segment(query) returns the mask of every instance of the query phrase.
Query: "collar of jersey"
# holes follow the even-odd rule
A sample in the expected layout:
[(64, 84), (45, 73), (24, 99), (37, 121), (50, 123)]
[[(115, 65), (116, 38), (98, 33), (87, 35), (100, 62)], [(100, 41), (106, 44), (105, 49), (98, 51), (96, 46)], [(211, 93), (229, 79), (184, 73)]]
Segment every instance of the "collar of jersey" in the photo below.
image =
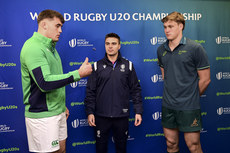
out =
[(45, 45), (47, 48), (48, 46), (48, 50), (49, 48), (53, 53), (54, 51), (54, 49), (56, 45), (56, 42), (53, 42), (52, 39), (48, 38), (37, 32), (34, 32), (33, 36), (37, 38), (38, 40), (39, 38), (39, 41)]
[[(177, 46), (181, 45), (185, 45), (186, 44), (186, 40), (187, 38), (183, 36), (180, 41), (179, 45)], [(164, 46), (167, 50), (171, 50), (169, 48), (169, 42), (168, 39), (164, 45)]]
[[(122, 56), (121, 55), (120, 51), (118, 51), (118, 57), (116, 61), (114, 62), (120, 61)], [(108, 59), (107, 54), (106, 52), (105, 55), (104, 60), (112, 64), (112, 62)]]

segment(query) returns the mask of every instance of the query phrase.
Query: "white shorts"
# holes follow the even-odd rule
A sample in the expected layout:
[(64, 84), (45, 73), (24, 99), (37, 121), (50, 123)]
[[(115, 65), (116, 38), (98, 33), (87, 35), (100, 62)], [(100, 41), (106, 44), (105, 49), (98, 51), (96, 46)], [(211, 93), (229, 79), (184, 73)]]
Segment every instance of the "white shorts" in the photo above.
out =
[(60, 141), (65, 140), (67, 137), (67, 130), (66, 115), (64, 111), (63, 113), (56, 116), (44, 118), (25, 118), (26, 124), (27, 136), (28, 140), (29, 150), (31, 152), (52, 152), (56, 151), (60, 149), (59, 142)]

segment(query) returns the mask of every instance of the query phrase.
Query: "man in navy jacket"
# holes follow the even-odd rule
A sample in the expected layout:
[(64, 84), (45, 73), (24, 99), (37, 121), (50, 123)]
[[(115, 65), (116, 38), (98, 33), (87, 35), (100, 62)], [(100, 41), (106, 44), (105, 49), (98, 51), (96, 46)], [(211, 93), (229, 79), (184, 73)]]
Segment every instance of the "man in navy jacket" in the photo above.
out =
[(94, 63), (93, 71), (90, 77), (89, 77), (86, 90), (85, 107), (89, 125), (95, 127), (96, 143), (96, 153), (107, 153), (107, 149), (108, 143), (109, 133), (112, 128), (113, 132), (113, 136), (115, 144), (116, 149), (116, 153), (126, 153), (126, 144), (128, 136), (129, 110), (130, 97), (132, 97), (135, 115), (135, 126), (139, 126), (143, 120), (141, 115), (143, 111), (142, 103), (141, 88), (134, 68), (132, 62), (129, 61), (121, 57), (119, 50), (121, 46), (120, 43), (120, 38), (117, 34), (113, 33), (108, 33), (105, 38), (105, 46), (106, 54), (104, 58)]

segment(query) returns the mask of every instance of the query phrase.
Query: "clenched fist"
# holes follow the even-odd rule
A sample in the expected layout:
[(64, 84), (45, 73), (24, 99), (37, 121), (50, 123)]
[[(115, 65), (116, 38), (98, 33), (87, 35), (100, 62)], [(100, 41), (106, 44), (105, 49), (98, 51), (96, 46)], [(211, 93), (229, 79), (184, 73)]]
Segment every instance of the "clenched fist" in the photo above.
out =
[(90, 63), (88, 62), (88, 58), (87, 56), (84, 62), (80, 67), (78, 70), (79, 74), (81, 78), (89, 76), (92, 72), (92, 67)]

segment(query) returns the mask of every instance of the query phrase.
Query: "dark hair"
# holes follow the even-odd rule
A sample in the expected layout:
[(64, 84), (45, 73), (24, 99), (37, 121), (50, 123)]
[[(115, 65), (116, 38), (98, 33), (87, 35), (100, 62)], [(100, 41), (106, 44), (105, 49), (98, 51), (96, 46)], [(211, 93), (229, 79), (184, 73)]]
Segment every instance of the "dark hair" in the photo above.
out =
[(110, 33), (105, 36), (105, 40), (110, 37), (113, 37), (118, 39), (119, 45), (120, 43), (120, 37), (115, 33)]
[(173, 12), (171, 13), (162, 19), (161, 21), (164, 23), (170, 20), (173, 21), (177, 22), (178, 24), (181, 23), (183, 24), (183, 31), (185, 27), (185, 22), (184, 17), (181, 13), (177, 12)]
[(54, 10), (46, 9), (48, 10), (43, 10), (43, 11), (39, 13), (37, 20), (38, 25), (40, 22), (41, 21), (44, 19), (48, 18), (53, 19), (55, 17), (59, 18), (63, 25), (65, 21), (64, 22), (64, 17), (58, 12)]

